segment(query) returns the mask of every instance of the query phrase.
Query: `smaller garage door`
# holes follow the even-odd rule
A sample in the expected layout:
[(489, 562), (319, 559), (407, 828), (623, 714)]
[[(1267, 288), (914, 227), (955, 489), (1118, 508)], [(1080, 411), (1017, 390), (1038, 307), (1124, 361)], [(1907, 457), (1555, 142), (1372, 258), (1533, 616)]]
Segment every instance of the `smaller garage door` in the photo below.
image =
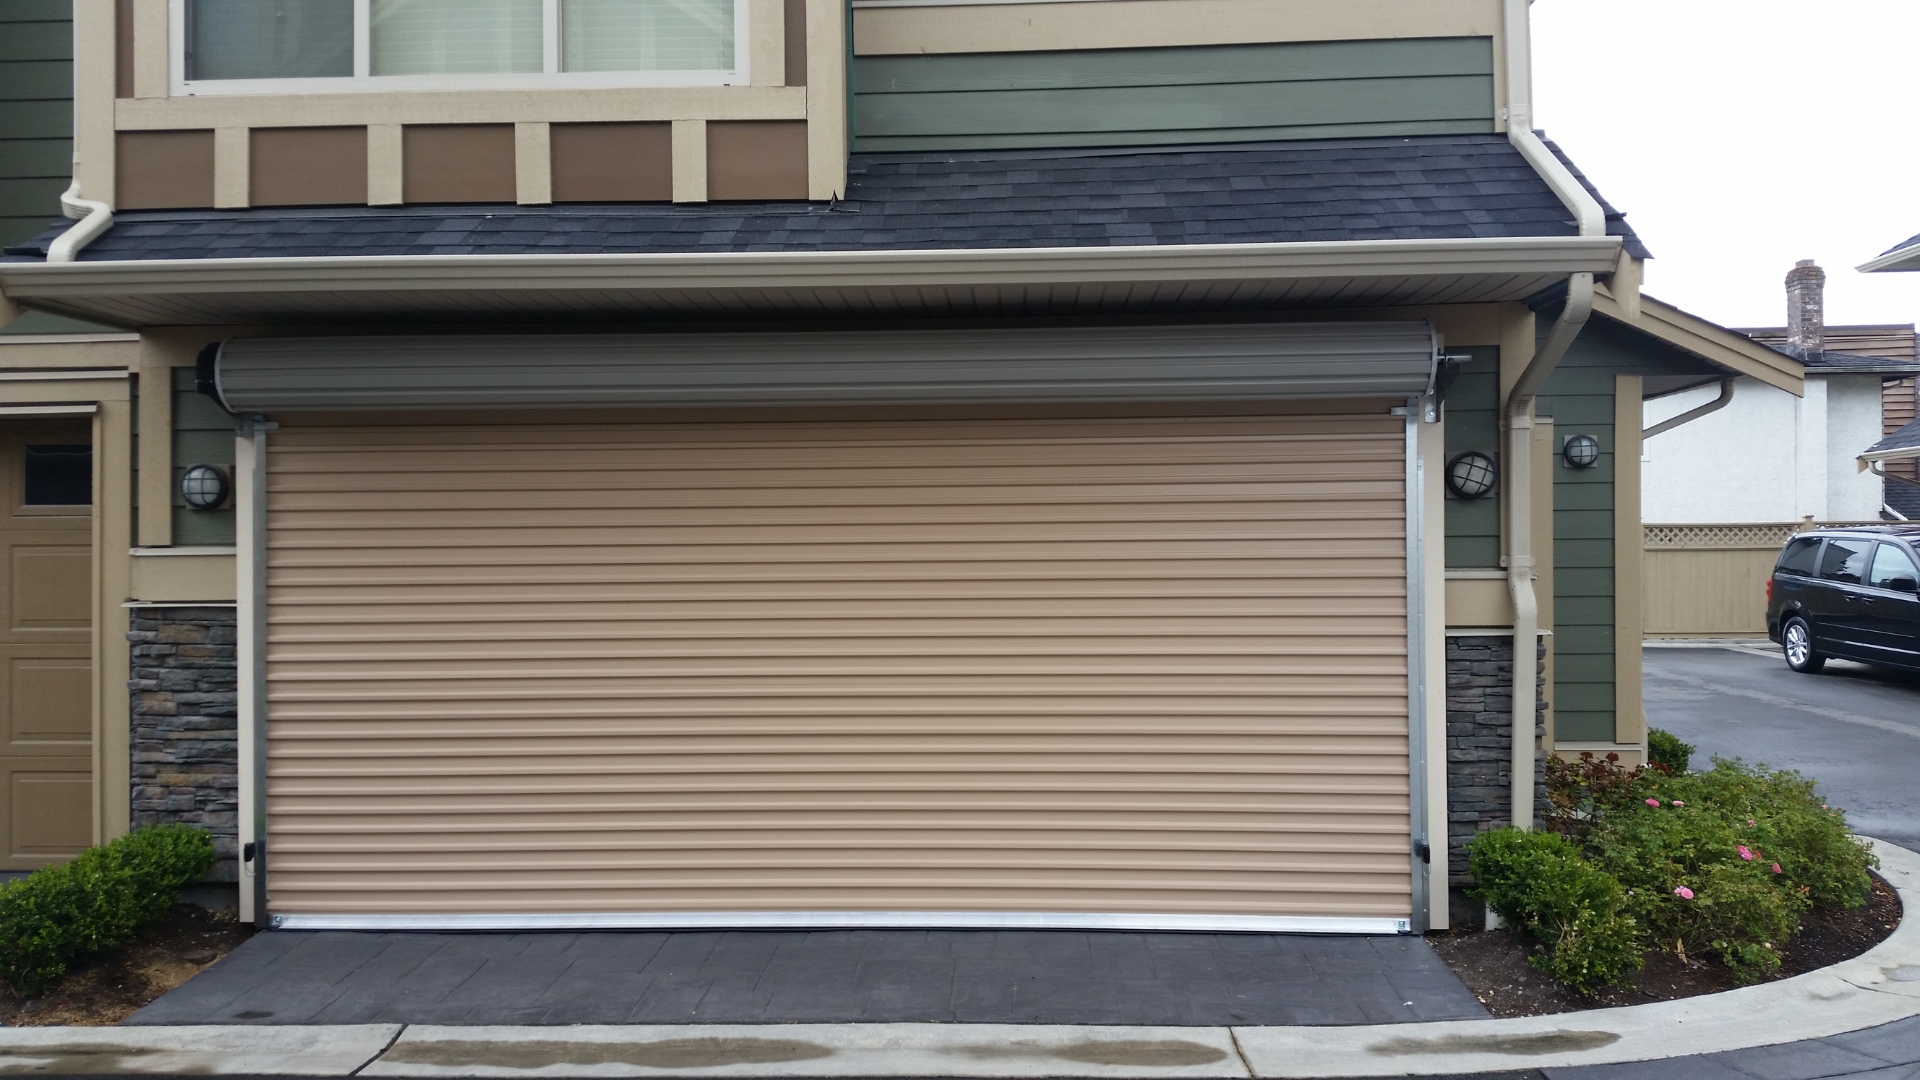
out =
[(1357, 918), (1386, 929), (1410, 913), (1404, 422), (1380, 401), (1321, 404), (1290, 415), (673, 424), (517, 424), (511, 414), (421, 426), (303, 424), (287, 417), (272, 438), (269, 502), (271, 911), (329, 926), (372, 915), (536, 918), (573, 913), (746, 924), (781, 918), (982, 921), (1025, 914), (1089, 926), (1119, 915), (1280, 927), (1264, 920)]

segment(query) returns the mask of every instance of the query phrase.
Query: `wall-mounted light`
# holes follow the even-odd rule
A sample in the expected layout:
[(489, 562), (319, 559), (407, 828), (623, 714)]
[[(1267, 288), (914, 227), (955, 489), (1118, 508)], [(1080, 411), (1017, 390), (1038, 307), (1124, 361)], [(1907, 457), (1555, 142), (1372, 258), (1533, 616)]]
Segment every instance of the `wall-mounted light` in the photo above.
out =
[(1600, 455), (1600, 447), (1597, 439), (1590, 435), (1581, 434), (1569, 437), (1564, 444), (1562, 454), (1567, 466), (1577, 469), (1591, 468), (1598, 462)]
[(1445, 472), (1446, 486), (1458, 497), (1464, 499), (1478, 499), (1493, 490), (1497, 477), (1497, 469), (1493, 458), (1487, 454), (1479, 451), (1466, 451), (1456, 455), (1447, 462)]
[(230, 493), (230, 482), (226, 471), (218, 466), (201, 464), (188, 468), (181, 478), (180, 487), (182, 497), (189, 508), (202, 511), (219, 509), (227, 500)]

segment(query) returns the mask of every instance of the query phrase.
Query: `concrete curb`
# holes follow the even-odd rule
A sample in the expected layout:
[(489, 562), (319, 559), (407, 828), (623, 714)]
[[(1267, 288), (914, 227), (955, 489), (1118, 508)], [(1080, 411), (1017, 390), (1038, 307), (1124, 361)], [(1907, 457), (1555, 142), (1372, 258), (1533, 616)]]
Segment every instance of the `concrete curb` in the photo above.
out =
[[(238, 1073), (415, 1077), (480, 1076), (953, 1077), (986, 1078), (1097, 1077), (1191, 1080), (1435, 1075), (1618, 1064), (1772, 1046), (1832, 1036), (1920, 1016), (1920, 918), (1904, 918), (1892, 936), (1861, 957), (1792, 979), (1679, 1001), (1538, 1017), (1338, 1027), (1148, 1027), (1029, 1025), (861, 1024), (451, 1027), (416, 1025), (39, 1028), (0, 1029), (0, 1073)], [(1910, 912), (1920, 905), (1920, 854), (1875, 840), (1884, 875)]]

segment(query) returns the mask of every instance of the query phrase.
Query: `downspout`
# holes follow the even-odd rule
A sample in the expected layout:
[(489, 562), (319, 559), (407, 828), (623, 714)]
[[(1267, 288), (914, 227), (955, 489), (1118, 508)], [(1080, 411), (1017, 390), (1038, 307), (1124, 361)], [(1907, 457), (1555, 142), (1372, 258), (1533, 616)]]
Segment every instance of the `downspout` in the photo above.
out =
[(76, 118), (72, 164), (72, 182), (59, 199), (64, 216), (78, 221), (49, 244), (46, 257), (47, 263), (69, 263), (75, 261), (80, 251), (113, 224), (112, 208), (106, 203), (81, 197), (81, 188), (78, 122)]
[[(1505, 471), (1507, 502), (1508, 585), (1515, 614), (1514, 630), (1510, 808), (1512, 825), (1522, 829), (1532, 828), (1536, 755), (1534, 702), (1538, 699), (1538, 674), (1535, 657), (1540, 628), (1532, 547), (1531, 446), (1534, 400), (1545, 381), (1580, 332), (1593, 310), (1594, 274), (1581, 271), (1568, 277), (1566, 302), (1554, 324), (1508, 394), (1504, 412), (1508, 437)], [(1605, 214), (1596, 200), (1534, 133), (1531, 120), (1529, 0), (1504, 0), (1504, 21), (1507, 103), (1503, 111), (1510, 141), (1573, 214), (1579, 236), (1605, 236)]]
[(1644, 430), (1641, 435), (1643, 441), (1696, 420), (1724, 408), (1732, 401), (1734, 378), (1730, 376), (1721, 380), (1719, 394), (1715, 399), (1705, 404), (1684, 412)]

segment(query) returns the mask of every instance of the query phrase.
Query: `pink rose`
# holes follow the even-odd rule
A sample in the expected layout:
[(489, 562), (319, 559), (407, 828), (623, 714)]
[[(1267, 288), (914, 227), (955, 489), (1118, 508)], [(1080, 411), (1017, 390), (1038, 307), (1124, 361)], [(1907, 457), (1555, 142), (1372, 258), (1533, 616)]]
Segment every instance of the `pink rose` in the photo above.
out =
[(1653, 807), (1657, 807), (1661, 805), (1658, 799), (1649, 797), (1645, 801), (1646, 804)]
[(1673, 806), (1678, 807), (1684, 807), (1685, 803), (1681, 800), (1675, 799), (1672, 803)]
[(1695, 895), (1691, 889), (1681, 885), (1674, 890), (1674, 894), (1684, 900), (1689, 900), (1693, 899)]
[(1754, 827), (1757, 823), (1754, 819), (1748, 819), (1746, 824), (1750, 827)]
[(1743, 860), (1748, 861), (1753, 861), (1755, 857), (1754, 853), (1747, 847), (1743, 845), (1737, 847), (1738, 853)]
[(1771, 865), (1771, 872), (1777, 875), (1783, 872), (1781, 865), (1776, 862)]

